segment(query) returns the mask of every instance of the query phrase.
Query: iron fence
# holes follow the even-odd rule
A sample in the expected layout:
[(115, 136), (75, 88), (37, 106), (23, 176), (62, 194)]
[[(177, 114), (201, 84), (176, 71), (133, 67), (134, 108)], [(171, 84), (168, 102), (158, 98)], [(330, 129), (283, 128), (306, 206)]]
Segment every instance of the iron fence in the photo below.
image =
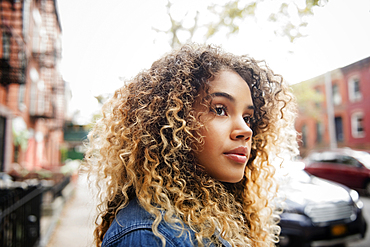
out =
[(16, 188), (0, 189), (0, 245), (4, 247), (35, 247), (40, 237), (40, 217), (41, 215), (40, 208), (42, 197), (43, 188), (39, 185), (37, 186), (28, 186), (25, 188), (20, 187)]
[(40, 220), (42, 216), (41, 210), (44, 196), (51, 195), (51, 200), (47, 203), (53, 202), (55, 198), (62, 195), (62, 191), (70, 183), (70, 177), (67, 176), (53, 186), (42, 186), (42, 182), (36, 185), (19, 186), (19, 184), (26, 184), (24, 183), (18, 183), (18, 186), (15, 186), (7, 188), (0, 188), (0, 246), (5, 247), (37, 247), (41, 238), (40, 233)]

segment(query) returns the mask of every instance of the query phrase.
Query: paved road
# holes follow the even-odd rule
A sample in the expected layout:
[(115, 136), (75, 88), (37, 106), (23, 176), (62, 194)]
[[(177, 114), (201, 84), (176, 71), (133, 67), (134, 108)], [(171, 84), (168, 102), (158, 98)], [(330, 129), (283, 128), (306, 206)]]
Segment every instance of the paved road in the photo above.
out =
[(94, 198), (87, 184), (87, 180), (85, 175), (80, 175), (77, 182), (75, 193), (69, 200), (64, 207), (56, 227), (52, 236), (51, 237), (47, 247), (82, 247), (93, 246), (93, 233), (94, 225), (93, 227), (95, 208), (95, 204), (93, 198)]

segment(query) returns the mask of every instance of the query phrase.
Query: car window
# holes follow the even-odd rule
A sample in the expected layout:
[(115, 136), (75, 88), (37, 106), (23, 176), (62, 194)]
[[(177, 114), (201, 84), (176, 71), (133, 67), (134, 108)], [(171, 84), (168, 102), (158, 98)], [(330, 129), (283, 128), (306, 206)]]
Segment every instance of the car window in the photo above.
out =
[(354, 152), (354, 158), (355, 156), (358, 160), (360, 162), (366, 167), (369, 169), (370, 169), (370, 154), (366, 152), (362, 151), (358, 151)]
[(348, 156), (344, 155), (340, 155), (338, 160), (339, 160), (339, 162), (348, 166), (356, 166), (356, 167), (360, 165), (360, 164), (355, 158)]
[(309, 156), (309, 160), (316, 162), (330, 163), (335, 164), (343, 164), (349, 166), (359, 167), (363, 165), (370, 169), (370, 154), (366, 152), (359, 151), (355, 151), (348, 155), (343, 154), (336, 152), (330, 151), (326, 151), (324, 152), (319, 152), (313, 153)]

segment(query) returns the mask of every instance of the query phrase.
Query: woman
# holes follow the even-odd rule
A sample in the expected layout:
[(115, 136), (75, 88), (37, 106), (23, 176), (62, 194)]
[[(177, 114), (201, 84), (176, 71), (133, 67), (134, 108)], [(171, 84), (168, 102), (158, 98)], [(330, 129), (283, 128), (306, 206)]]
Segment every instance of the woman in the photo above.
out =
[(263, 63), (246, 56), (238, 56), (224, 52), (218, 47), (192, 44), (183, 46), (153, 63), (151, 69), (143, 71), (116, 92), (111, 100), (103, 106), (103, 116), (89, 135), (89, 148), (85, 157), (91, 174), (96, 177), (100, 190), (99, 214), (96, 221), (95, 238), (97, 246), (273, 246), (278, 240), (279, 228), (277, 224), (279, 218), (273, 210), (272, 200), (276, 191), (275, 183), (273, 178), (274, 168), (269, 161), (271, 156), (287, 150), (294, 154), (297, 150), (296, 135), (294, 129), (295, 105), (292, 95), (281, 76), (275, 74)]

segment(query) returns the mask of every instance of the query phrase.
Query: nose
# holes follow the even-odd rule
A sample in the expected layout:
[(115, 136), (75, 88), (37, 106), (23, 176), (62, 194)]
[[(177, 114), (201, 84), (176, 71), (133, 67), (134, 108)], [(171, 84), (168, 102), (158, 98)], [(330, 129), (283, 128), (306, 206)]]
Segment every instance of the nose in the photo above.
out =
[(251, 138), (253, 134), (253, 132), (251, 128), (246, 124), (243, 118), (242, 117), (241, 122), (238, 118), (238, 121), (236, 121), (230, 135), (232, 140), (237, 140), (239, 139), (249, 141)]

